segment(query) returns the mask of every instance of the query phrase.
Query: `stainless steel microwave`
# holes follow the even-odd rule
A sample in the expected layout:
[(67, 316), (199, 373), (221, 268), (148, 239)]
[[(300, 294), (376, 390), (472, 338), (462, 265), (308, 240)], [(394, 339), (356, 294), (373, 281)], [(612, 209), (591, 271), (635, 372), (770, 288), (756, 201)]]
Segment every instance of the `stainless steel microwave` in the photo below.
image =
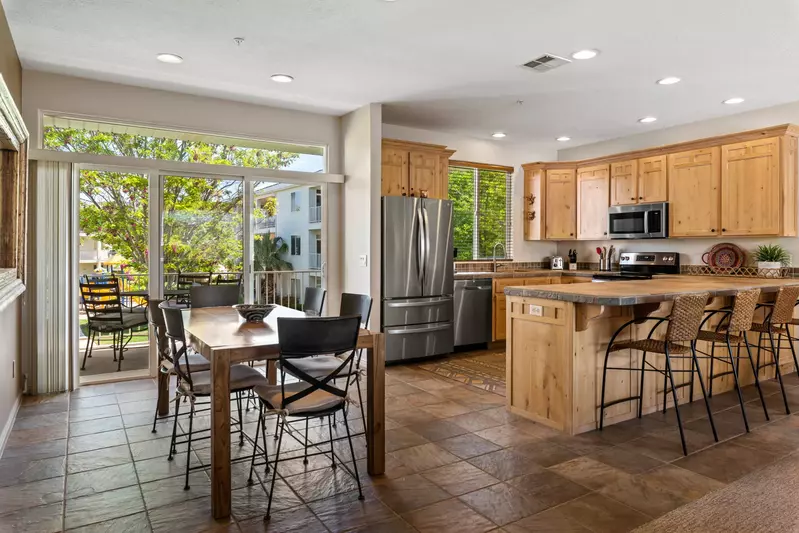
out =
[(668, 212), (668, 202), (615, 206), (609, 207), (608, 216), (608, 234), (611, 239), (644, 239), (667, 238), (669, 225)]

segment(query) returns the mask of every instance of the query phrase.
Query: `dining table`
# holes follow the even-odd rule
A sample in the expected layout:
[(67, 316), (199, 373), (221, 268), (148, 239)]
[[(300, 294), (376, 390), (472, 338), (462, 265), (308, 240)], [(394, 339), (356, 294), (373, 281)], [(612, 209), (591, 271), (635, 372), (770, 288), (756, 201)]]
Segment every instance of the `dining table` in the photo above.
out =
[[(278, 305), (263, 321), (253, 323), (243, 320), (233, 307), (214, 307), (187, 309), (183, 311), (185, 335), (191, 346), (211, 362), (211, 482), (212, 512), (215, 519), (227, 518), (231, 512), (230, 365), (259, 361), (276, 361), (279, 356), (279, 344), (278, 317), (308, 317), (304, 312)], [(357, 347), (366, 351), (366, 408), (365, 435), (367, 447), (367, 471), (371, 476), (385, 473), (385, 362), (383, 333), (360, 329)], [(159, 378), (159, 414), (163, 416), (169, 413), (169, 377)], [(276, 380), (276, 372), (269, 372), (272, 381)]]

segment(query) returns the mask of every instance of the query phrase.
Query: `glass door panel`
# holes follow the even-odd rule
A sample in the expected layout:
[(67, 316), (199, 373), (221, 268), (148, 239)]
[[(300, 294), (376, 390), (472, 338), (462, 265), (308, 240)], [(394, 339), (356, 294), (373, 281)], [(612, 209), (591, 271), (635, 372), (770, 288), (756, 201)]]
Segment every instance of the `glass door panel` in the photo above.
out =
[[(118, 372), (138, 371), (144, 375), (149, 373), (149, 338), (145, 312), (147, 301), (149, 246), (149, 215), (148, 180), (147, 175), (104, 170), (82, 169), (79, 175), (79, 281), (79, 343), (81, 362), (81, 383), (116, 376)], [(129, 325), (116, 334), (108, 331), (119, 324)]]

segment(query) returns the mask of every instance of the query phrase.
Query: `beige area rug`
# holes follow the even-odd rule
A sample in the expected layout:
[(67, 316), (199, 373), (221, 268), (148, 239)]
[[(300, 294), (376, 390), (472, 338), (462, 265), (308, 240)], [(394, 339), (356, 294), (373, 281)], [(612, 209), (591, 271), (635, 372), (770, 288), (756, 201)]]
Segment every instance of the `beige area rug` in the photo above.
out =
[(761, 470), (746, 476), (723, 488), (675, 510), (637, 529), (633, 533), (773, 533), (799, 532), (799, 455), (793, 454)]
[(484, 350), (454, 354), (420, 365), (420, 368), (438, 375), (490, 392), (506, 396), (505, 351), (501, 350)]

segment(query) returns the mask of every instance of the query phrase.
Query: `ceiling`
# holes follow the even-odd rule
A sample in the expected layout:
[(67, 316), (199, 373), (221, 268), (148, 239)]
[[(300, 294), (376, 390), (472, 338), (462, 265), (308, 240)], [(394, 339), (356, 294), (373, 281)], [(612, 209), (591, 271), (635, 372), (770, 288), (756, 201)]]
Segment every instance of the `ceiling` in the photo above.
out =
[[(486, 138), (494, 131), (506, 131), (508, 143), (552, 142), (555, 137), (568, 134), (573, 141), (557, 144), (562, 148), (797, 100), (799, 83), (799, 2), (795, 0), (669, 0), (395, 0), (2, 0), (23, 67), (105, 80), (339, 115), (371, 102), (384, 102), (384, 122)], [(572, 63), (543, 75), (518, 66), (545, 53), (566, 56), (585, 47), (602, 51), (597, 58)], [(177, 53), (186, 59), (178, 66), (155, 61), (160, 52)], [(680, 76), (684, 81), (672, 86), (657, 86), (655, 80), (667, 76)], [(278, 84), (269, 79), (277, 72), (294, 75), (293, 84)], [(747, 99), (738, 106), (723, 105), (721, 101), (736, 95)], [(639, 124), (636, 119), (648, 115), (659, 117), (654, 124)], [(245, 37), (239, 47), (232, 38)]]

